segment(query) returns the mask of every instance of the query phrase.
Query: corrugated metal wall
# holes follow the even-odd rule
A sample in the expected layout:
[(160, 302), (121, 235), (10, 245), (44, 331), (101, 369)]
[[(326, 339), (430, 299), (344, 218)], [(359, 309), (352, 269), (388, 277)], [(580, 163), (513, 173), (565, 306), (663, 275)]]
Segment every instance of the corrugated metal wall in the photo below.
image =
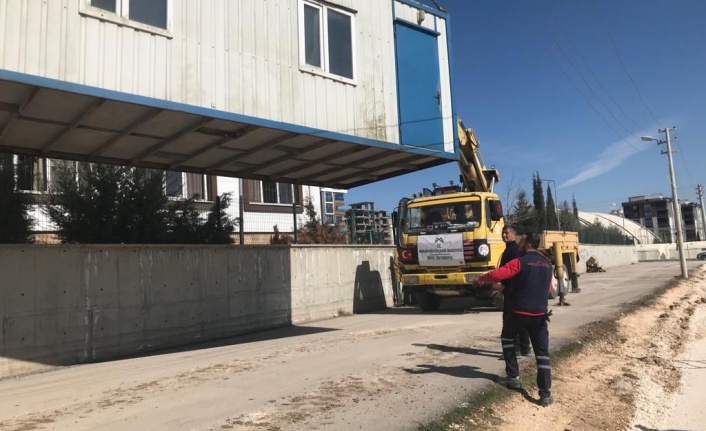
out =
[[(299, 71), (298, 0), (172, 0), (172, 39), (81, 14), (89, 0), (1, 0), (0, 7), (0, 68), (97, 87), (205, 107), (391, 142), (398, 142), (396, 81), (394, 56), (393, 9), (390, 1), (372, 0), (361, 2), (350, 0), (327, 1), (355, 10), (355, 58), (357, 74), (354, 85)], [(449, 93), (445, 35), (441, 42), (443, 91)], [(398, 5), (395, 13), (412, 13), (412, 7)], [(437, 31), (444, 31), (443, 20), (437, 18)], [(447, 127), (446, 136), (450, 142), (453, 127)], [(450, 106), (445, 108), (444, 116), (450, 118)]]

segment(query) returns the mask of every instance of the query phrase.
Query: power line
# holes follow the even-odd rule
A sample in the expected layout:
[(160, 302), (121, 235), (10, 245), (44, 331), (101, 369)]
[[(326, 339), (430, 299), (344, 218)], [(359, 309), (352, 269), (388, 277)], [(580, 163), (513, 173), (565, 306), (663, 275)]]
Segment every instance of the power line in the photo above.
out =
[[(597, 8), (595, 6), (592, 2), (588, 2), (593, 9), (593, 11), (601, 25), (605, 31), (611, 43), (615, 53), (624, 72), (630, 81), (640, 101), (652, 118), (661, 128), (665, 129), (656, 117), (651, 109), (644, 99), (641, 92), (632, 76), (629, 72), (625, 64), (615, 41), (611, 33)], [(683, 163), (690, 185), (693, 187), (695, 183), (692, 178), (682, 150), (678, 152)]]
[[(538, 40), (538, 44), (554, 62), (571, 85), (586, 101), (591, 108), (606, 124), (610, 129), (614, 131), (619, 138), (633, 148), (639, 151), (641, 150), (626, 139), (605, 117), (595, 106), (588, 96), (581, 90), (571, 78), (562, 65), (550, 51)], [(511, 0), (513, 5), (519, 12), (522, 17), (527, 21), (528, 27), (533, 28), (529, 21), (515, 0)], [(535, 36), (536, 40), (540, 38)]]
[(639, 129), (640, 127), (623, 109), (622, 107), (607, 90), (597, 76), (590, 64), (575, 45), (564, 28), (556, 17), (549, 3), (544, 4), (555, 23), (568, 43), (584, 64), (598, 86), (603, 92), (618, 109), (627, 120), (632, 123), (632, 125), (635, 129)]
[(589, 1), (588, 4), (590, 4), (594, 12), (606, 33), (612, 45), (616, 55), (623, 70), (629, 79), (642, 104), (647, 110), (655, 122), (662, 128), (664, 128), (661, 124), (645, 101), (637, 85), (628, 70), (623, 60), (616, 43), (612, 35), (601, 16), (599, 12), (596, 8), (593, 2)]
[[(547, 22), (543, 17), (541, 12), (531, 0), (528, 0), (531, 6), (535, 8), (535, 13), (548, 33), (561, 54), (569, 64), (578, 74), (592, 95), (608, 112), (616, 123), (623, 127), (626, 133), (630, 136), (630, 132), (626, 126), (616, 117), (612, 111), (601, 99), (596, 93), (586, 77), (576, 65), (565, 51)], [(564, 33), (564, 37), (570, 42), (570, 39)], [(562, 31), (561, 26), (557, 24)]]

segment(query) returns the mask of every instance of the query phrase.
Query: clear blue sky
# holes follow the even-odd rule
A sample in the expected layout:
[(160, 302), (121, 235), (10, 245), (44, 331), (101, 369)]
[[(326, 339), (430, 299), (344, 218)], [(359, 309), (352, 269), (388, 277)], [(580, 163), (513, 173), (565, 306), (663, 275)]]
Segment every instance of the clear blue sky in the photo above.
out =
[[(621, 204), (631, 196), (658, 193), (671, 197), (667, 156), (659, 153), (665, 146), (639, 140), (644, 134), (663, 139), (658, 129), (675, 126), (678, 139), (673, 145), (679, 199), (698, 201), (695, 186), (706, 182), (706, 1), (700, 0), (436, 0), (450, 15), (455, 108), (467, 127), (472, 127), (481, 142), (481, 153), (486, 165), (496, 165), (502, 177), (495, 191), (504, 198), (510, 185), (523, 188), (531, 196), (532, 172), (556, 181), (558, 201), (576, 199), (580, 211), (610, 212), (612, 203)], [(346, 202), (374, 201), (379, 209), (392, 210), (402, 196), (409, 196), (434, 182), (441, 184), (458, 179), (458, 167), (453, 163), (349, 190)]]

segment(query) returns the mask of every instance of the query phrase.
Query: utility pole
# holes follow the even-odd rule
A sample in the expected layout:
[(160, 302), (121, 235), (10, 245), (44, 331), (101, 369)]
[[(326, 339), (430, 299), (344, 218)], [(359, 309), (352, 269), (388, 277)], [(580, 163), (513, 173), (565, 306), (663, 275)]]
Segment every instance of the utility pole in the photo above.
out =
[(666, 151), (662, 151), (662, 154), (667, 154), (669, 167), (672, 195), (674, 213), (675, 217), (677, 237), (677, 246), (679, 250), (679, 255), (681, 271), (681, 274), (684, 279), (689, 279), (688, 274), (683, 243), (681, 207), (678, 200), (676, 183), (673, 164), (671, 144), (670, 135), (670, 131), (676, 131), (675, 127), (670, 128), (665, 128), (657, 131), (665, 134), (665, 140), (661, 141), (655, 138), (648, 136), (644, 136), (640, 139), (644, 141), (657, 141), (658, 145), (666, 144)]
[[(706, 211), (704, 207), (704, 188), (702, 184), (698, 184), (696, 190), (697, 188), (697, 196), (699, 197), (702, 222), (702, 231), (701, 231), (703, 235), (706, 235)], [(703, 241), (705, 238), (702, 237), (701, 240)]]

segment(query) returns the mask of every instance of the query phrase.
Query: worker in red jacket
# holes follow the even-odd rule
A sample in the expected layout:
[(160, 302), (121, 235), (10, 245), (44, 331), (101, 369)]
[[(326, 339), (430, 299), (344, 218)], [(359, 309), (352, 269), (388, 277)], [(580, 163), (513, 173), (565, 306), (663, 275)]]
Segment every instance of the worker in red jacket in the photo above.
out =
[[(510, 302), (507, 306), (501, 334), (501, 342), (507, 377), (498, 379), (498, 383), (511, 388), (520, 388), (519, 370), (513, 341), (523, 327), (527, 329), (534, 350), (537, 363), (537, 381), (541, 405), (547, 406), (554, 402), (551, 393), (551, 368), (549, 354), (549, 335), (547, 325), (549, 315), (548, 308), (548, 296), (551, 285), (553, 271), (551, 263), (537, 251), (540, 239), (537, 234), (529, 234), (522, 237), (519, 244), (520, 257), (512, 260), (503, 266), (484, 274), (475, 281), (476, 284), (496, 283), (513, 278), (512, 293), (509, 297)], [(502, 284), (496, 284), (494, 289), (503, 290)]]

